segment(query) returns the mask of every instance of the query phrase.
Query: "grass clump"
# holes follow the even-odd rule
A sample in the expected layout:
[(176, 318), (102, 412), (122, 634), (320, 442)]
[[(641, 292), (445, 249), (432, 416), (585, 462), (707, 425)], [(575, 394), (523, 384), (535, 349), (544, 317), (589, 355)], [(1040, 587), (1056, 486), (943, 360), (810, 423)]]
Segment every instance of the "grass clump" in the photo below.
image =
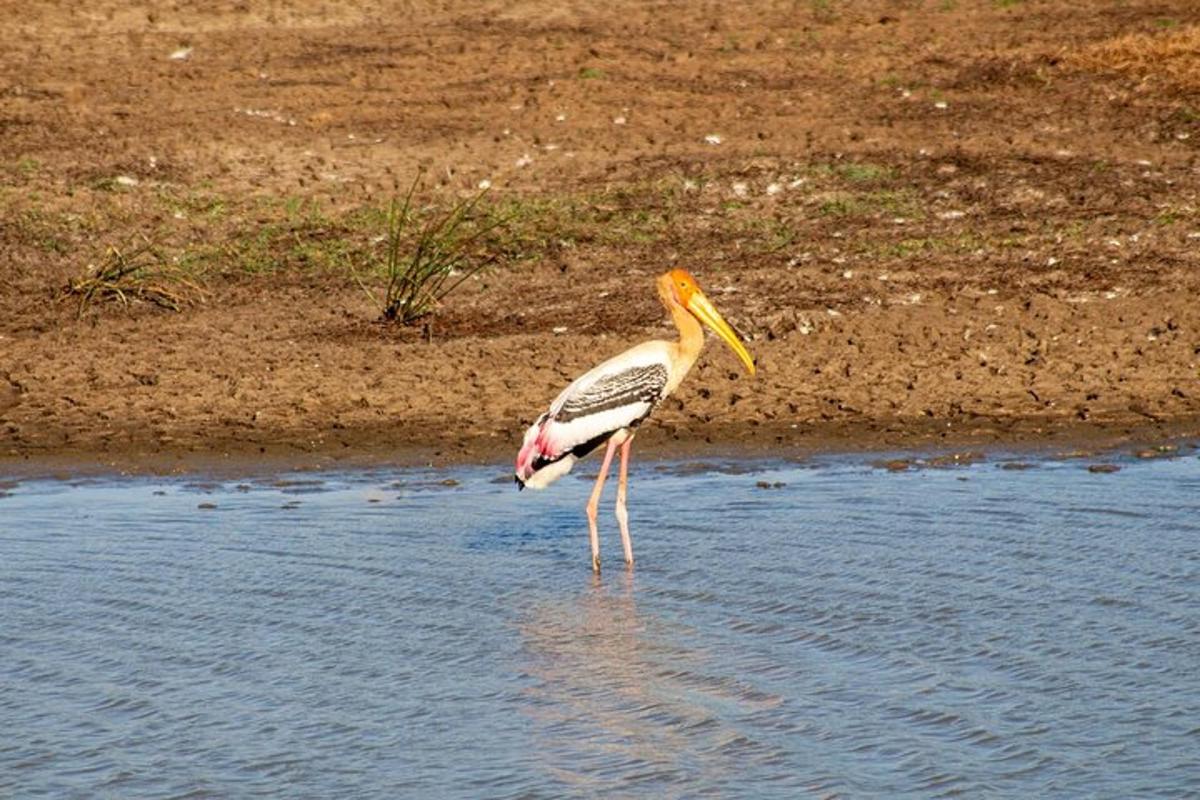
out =
[(1169, 226), (1181, 221), (1189, 221), (1195, 216), (1195, 210), (1187, 206), (1179, 206), (1177, 207), (1168, 207), (1164, 209), (1151, 220), (1157, 225), (1162, 226)]
[(837, 21), (837, 11), (834, 6), (833, 0), (809, 0), (810, 11), (812, 19), (818, 23), (827, 24)]
[(909, 190), (879, 190), (867, 192), (832, 192), (825, 195), (817, 209), (818, 213), (823, 216), (846, 217), (863, 217), (882, 214), (909, 217), (918, 217), (923, 214), (919, 201)]
[(487, 214), (479, 207), (486, 190), (456, 204), (447, 211), (433, 214), (420, 226), (416, 227), (417, 212), (412, 208), (412, 200), (418, 181), (414, 181), (403, 201), (393, 201), (388, 212), (383, 269), (388, 280), (383, 295), (379, 297), (359, 279), (359, 284), (380, 308), (382, 320), (403, 324), (411, 324), (433, 313), (439, 306), (443, 298), (465, 281), (496, 261), (499, 252), (487, 246), (490, 235), (505, 224), (505, 218)]
[(140, 244), (128, 251), (111, 245), (100, 265), (89, 265), (82, 276), (70, 279), (59, 295), (63, 299), (73, 298), (78, 300), (78, 315), (82, 316), (93, 303), (108, 301), (127, 307), (137, 300), (177, 312), (185, 305), (203, 294), (203, 288), (176, 268), (172, 267), (151, 242), (143, 237)]
[(878, 182), (892, 180), (895, 176), (895, 170), (889, 167), (866, 163), (848, 163), (838, 167), (839, 174), (846, 180), (853, 183)]
[(40, 170), (41, 165), (38, 160), (31, 157), (22, 157), (16, 162), (15, 167), (16, 172), (23, 178), (28, 178), (33, 176)]

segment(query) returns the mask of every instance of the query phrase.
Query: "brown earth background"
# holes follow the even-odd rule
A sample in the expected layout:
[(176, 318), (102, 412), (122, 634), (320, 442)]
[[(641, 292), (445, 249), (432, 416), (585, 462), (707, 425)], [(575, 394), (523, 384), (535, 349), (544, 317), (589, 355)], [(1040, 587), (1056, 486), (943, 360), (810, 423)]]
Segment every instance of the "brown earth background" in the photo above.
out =
[[(1192, 0), (922, 0), (710, 3), (292, 2), (0, 4), (0, 468), (47, 462), (163, 468), (245, 456), (304, 464), (333, 459), (507, 459), (525, 427), (572, 377), (628, 344), (671, 333), (651, 285), (663, 269), (685, 265), (748, 342), (761, 371), (749, 381), (728, 351), (714, 345), (642, 437), (656, 453), (870, 448), (1186, 440), (1200, 432), (1200, 12)], [(482, 204), (507, 225), (490, 243), (495, 260), (417, 326), (384, 325), (366, 288), (379, 290), (386, 209), (421, 174), (417, 204), (431, 214), (491, 186)], [(138, 242), (154, 244), (152, 260), (118, 296), (69, 292)], [(177, 312), (146, 300), (157, 285), (178, 301)]]

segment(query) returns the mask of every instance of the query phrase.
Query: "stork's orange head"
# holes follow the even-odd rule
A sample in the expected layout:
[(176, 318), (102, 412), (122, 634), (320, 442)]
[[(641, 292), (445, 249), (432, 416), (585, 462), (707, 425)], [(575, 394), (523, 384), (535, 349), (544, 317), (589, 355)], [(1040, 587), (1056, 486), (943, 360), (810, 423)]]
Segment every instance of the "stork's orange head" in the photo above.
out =
[(734, 331), (706, 297), (690, 273), (683, 269), (675, 269), (660, 277), (658, 285), (660, 294), (666, 304), (673, 299), (701, 322), (720, 336), (734, 351), (742, 361), (751, 375), (755, 374), (755, 366), (752, 358)]
[(693, 276), (686, 270), (678, 268), (668, 272), (668, 277), (671, 283), (672, 290), (677, 300), (683, 307), (687, 308), (693, 296), (702, 292)]

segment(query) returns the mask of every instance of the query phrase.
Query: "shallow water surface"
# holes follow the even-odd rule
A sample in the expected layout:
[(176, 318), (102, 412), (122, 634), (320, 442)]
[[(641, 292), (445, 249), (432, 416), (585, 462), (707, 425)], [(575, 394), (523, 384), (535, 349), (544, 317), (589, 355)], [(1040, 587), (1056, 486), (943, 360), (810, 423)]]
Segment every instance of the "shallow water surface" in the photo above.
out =
[(1045, 462), (1017, 472), (985, 463), (954, 469), (891, 473), (837, 458), (810, 464), (742, 463), (723, 470), (688, 464), (645, 466), (631, 475), (631, 517), (638, 567), (625, 571), (607, 496), (602, 535), (606, 572), (593, 579), (582, 511), (589, 485), (571, 476), (545, 493), (517, 492), (499, 469), (309, 474), (243, 482), (154, 479), (8, 482), (0, 499), (0, 792), (4, 797), (761, 797), (1179, 797), (1200, 795), (1200, 461), (1190, 458), (1125, 464), (1117, 474), (1092, 474), (1077, 462)]

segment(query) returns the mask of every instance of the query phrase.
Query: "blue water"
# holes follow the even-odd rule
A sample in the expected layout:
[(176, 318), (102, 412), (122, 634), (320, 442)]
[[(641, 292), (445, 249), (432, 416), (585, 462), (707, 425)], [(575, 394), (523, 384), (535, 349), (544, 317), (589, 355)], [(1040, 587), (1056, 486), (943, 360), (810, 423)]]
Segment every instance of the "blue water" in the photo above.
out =
[(10, 482), (0, 496), (0, 798), (474, 797), (1200, 797), (1200, 460), (1128, 461), (1117, 474), (1092, 474), (1078, 461), (1045, 461), (1018, 472), (990, 464), (892, 473), (838, 457), (806, 464), (644, 465), (631, 476), (630, 508), (637, 567), (626, 572), (607, 496), (601, 530), (606, 572), (593, 578), (582, 509), (590, 484), (572, 475), (545, 493), (518, 493), (500, 468), (307, 474), (246, 481), (151, 479)]

